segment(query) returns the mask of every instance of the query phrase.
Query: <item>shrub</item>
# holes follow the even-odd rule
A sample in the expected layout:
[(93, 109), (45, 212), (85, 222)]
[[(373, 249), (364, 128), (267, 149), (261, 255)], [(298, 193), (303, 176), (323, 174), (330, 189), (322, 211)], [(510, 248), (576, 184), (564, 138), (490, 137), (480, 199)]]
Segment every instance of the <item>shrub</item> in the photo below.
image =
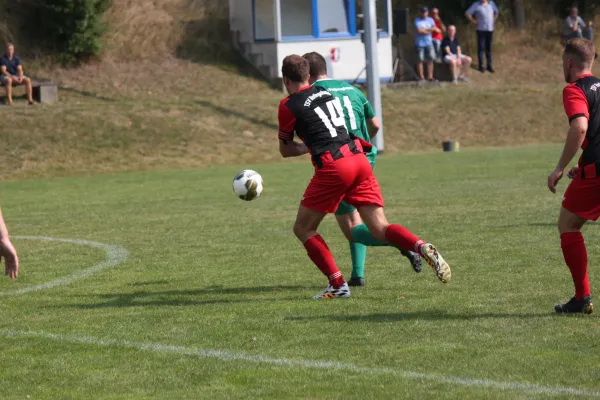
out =
[(102, 36), (106, 29), (106, 23), (104, 19), (104, 13), (109, 7), (112, 0), (45, 0), (36, 4), (33, 9), (34, 15), (35, 27), (44, 47), (51, 49), (60, 54), (61, 58), (68, 63), (77, 63), (98, 55), (102, 47)]

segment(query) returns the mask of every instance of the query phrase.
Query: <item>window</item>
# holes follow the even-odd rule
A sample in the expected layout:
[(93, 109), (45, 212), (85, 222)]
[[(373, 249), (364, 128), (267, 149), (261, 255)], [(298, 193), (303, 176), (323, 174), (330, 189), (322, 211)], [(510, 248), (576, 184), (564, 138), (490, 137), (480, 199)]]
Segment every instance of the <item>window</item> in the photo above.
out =
[[(388, 19), (387, 0), (376, 0), (376, 13), (377, 27), (378, 31), (383, 32), (389, 32), (388, 23)], [(362, 0), (356, 0), (356, 16), (357, 30), (364, 30), (364, 14), (362, 8)]]
[(313, 36), (313, 17), (312, 0), (280, 0), (281, 12), (281, 29), (282, 37)]
[[(281, 13), (281, 36), (283, 40), (300, 40), (318, 38), (345, 37), (356, 37), (364, 25), (362, 10), (363, 0), (279, 0)], [(275, 30), (272, 21), (273, 0), (255, 0), (255, 31), (257, 39), (271, 35)], [(388, 25), (388, 0), (376, 0), (377, 16), (377, 24), (380, 32), (389, 32)], [(258, 10), (259, 5), (262, 9)]]
[(317, 16), (318, 20), (319, 34), (345, 33), (350, 34), (349, 25), (348, 7), (345, 0), (318, 0), (318, 11)]
[(254, 0), (254, 30), (255, 40), (273, 40), (275, 37), (275, 23), (274, 6), (272, 0)]

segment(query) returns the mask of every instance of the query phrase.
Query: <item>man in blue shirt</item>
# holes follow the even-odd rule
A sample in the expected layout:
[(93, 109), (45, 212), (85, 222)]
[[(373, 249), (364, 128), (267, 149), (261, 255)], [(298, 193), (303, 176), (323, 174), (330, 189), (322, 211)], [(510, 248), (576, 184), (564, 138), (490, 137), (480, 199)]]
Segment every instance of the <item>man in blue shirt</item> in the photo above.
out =
[(434, 48), (433, 46), (432, 33), (437, 30), (434, 20), (429, 15), (428, 8), (424, 7), (420, 9), (420, 15), (415, 19), (414, 26), (416, 31), (415, 38), (415, 42), (418, 59), (417, 65), (419, 78), (424, 81), (423, 63), (427, 61), (427, 68), (428, 80), (433, 81), (433, 61), (436, 57)]
[(14, 45), (11, 43), (7, 43), (6, 52), (0, 59), (0, 84), (6, 86), (7, 90), (8, 105), (13, 105), (12, 90), (14, 85), (25, 85), (28, 98), (28, 104), (33, 104), (32, 91), (32, 83), (30, 78), (24, 76), (23, 69), (20, 58), (14, 54)]
[(492, 48), (493, 34), (495, 21), (499, 14), (498, 8), (493, 1), (483, 0), (479, 0), (472, 4), (466, 12), (466, 15), (469, 21), (476, 25), (478, 46), (478, 50), (479, 72), (485, 72), (483, 64), (484, 52), (487, 60), (487, 70), (493, 73), (494, 71), (492, 60)]

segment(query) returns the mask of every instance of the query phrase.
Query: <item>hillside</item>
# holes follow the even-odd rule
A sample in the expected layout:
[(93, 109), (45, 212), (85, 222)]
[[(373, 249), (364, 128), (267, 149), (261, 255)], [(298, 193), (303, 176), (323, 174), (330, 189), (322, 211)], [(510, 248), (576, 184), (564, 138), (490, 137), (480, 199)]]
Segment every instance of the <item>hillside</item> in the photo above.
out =
[[(116, 0), (110, 14), (111, 22), (103, 61), (73, 69), (60, 69), (32, 59), (25, 66), (37, 76), (59, 82), (61, 103), (53, 106), (0, 107), (0, 115), (10, 130), (2, 130), (2, 137), (7, 149), (0, 164), (0, 179), (17, 179), (25, 177), (155, 169), (202, 168), (220, 164), (243, 165), (247, 163), (280, 161), (276, 138), (276, 107), (283, 94), (255, 78), (231, 50), (227, 33), (222, 21), (223, 7), (206, 7), (204, 1), (169, 0), (161, 3), (136, 0)], [(383, 90), (386, 153), (437, 151), (443, 138), (460, 140), (461, 148), (521, 145), (561, 141), (566, 125), (560, 103), (562, 83), (559, 45), (549, 38), (541, 43), (531, 34), (501, 33), (497, 47), (497, 75), (473, 73), (473, 84), (464, 86), (417, 90)]]

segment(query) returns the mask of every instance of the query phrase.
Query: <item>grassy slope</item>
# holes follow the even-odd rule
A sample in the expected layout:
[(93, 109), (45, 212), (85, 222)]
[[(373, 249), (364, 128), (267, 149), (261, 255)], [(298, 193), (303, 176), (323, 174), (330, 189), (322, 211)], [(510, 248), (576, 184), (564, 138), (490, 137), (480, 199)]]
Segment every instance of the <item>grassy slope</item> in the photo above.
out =
[[(0, 117), (6, 127), (0, 130), (0, 139), (5, 145), (0, 166), (0, 180), (47, 176), (158, 169), (199, 168), (222, 164), (242, 165), (251, 162), (269, 162), (279, 160), (276, 148), (276, 107), (283, 95), (239, 69), (239, 61), (232, 55), (223, 19), (226, 12), (222, 5), (202, 0), (191, 1), (171, 0), (158, 3), (133, 0), (115, 2), (110, 14), (111, 27), (106, 37), (106, 61), (76, 69), (53, 69), (30, 63), (25, 64), (27, 70), (40, 77), (53, 79), (60, 84), (60, 104), (51, 106), (0, 108)], [(499, 72), (495, 75), (473, 73), (473, 85), (423, 90), (383, 90), (386, 152), (421, 152), (439, 149), (441, 141), (447, 138), (458, 139), (463, 147), (510, 146), (561, 141), (566, 123), (560, 106), (562, 82), (558, 44), (531, 36), (501, 33), (497, 43), (496, 66)], [(469, 35), (463, 34), (468, 51)]]
[[(0, 114), (7, 127), (0, 134), (9, 151), (2, 156), (8, 161), (0, 164), (0, 178), (11, 179), (26, 177), (116, 171), (205, 167), (220, 164), (236, 164), (279, 160), (276, 150), (276, 107), (283, 94), (268, 88), (264, 83), (228, 67), (201, 65), (188, 61), (170, 59), (161, 64), (145, 63), (105, 63), (72, 71), (43, 72), (62, 83), (60, 104), (51, 106), (0, 108)], [(551, 57), (553, 75), (533, 75), (529, 85), (523, 77), (511, 82), (509, 63), (498, 61), (499, 76), (474, 76), (474, 85), (423, 90), (384, 90), (383, 95), (386, 147), (387, 152), (419, 152), (437, 149), (444, 138), (458, 139), (463, 147), (500, 146), (555, 142), (562, 140), (566, 124), (562, 109), (559, 58)]]
[[(438, 245), (453, 267), (453, 283), (442, 286), (428, 269), (418, 276), (392, 249), (369, 249), (366, 288), (354, 290), (352, 299), (321, 303), (306, 300), (326, 284), (290, 232), (298, 198), (311, 173), (309, 162), (255, 166), (267, 180), (265, 196), (251, 204), (238, 201), (229, 190), (236, 168), (127, 174), (0, 183), (4, 209), (15, 234), (78, 238), (118, 244), (131, 251), (127, 263), (68, 286), (25, 295), (2, 297), (0, 331), (7, 329), (209, 348), (295, 359), (333, 360), (362, 366), (473, 378), (599, 390), (597, 357), (600, 331), (597, 317), (557, 317), (552, 314), (552, 305), (571, 296), (570, 276), (562, 261), (554, 222), (561, 197), (546, 191), (544, 178), (555, 161), (558, 146), (381, 158), (378, 168), (390, 220), (399, 221)], [(475, 388), (386, 374), (369, 374), (234, 362), (23, 337), (0, 338), (0, 397), (4, 399), (86, 398), (111, 399), (169, 398), (432, 398), (543, 399), (549, 395)], [(86, 267), (103, 259), (99, 251), (74, 245), (18, 240), (24, 272), (16, 283), (0, 279), (0, 292), (20, 288)], [(345, 274), (350, 272), (347, 246), (330, 217), (321, 229)], [(586, 231), (592, 265), (598, 264), (598, 228), (592, 224)], [(593, 285), (597, 285), (597, 269), (590, 270)]]

